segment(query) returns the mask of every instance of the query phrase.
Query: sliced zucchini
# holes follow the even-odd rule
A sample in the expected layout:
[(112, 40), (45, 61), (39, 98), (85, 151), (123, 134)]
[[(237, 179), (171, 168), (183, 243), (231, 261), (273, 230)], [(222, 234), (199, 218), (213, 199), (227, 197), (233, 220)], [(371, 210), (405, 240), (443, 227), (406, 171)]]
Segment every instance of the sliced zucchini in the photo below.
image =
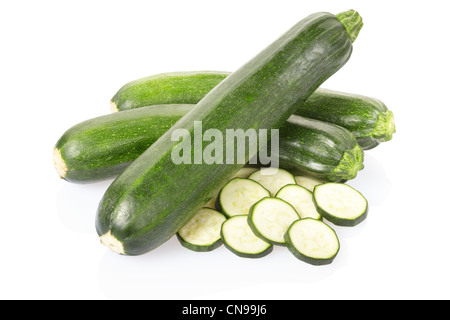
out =
[(242, 178), (234, 178), (227, 183), (221, 190), (217, 199), (216, 208), (219, 211), (230, 217), (237, 215), (247, 215), (252, 205), (265, 197), (270, 197), (270, 192), (257, 182), (253, 180)]
[(240, 257), (251, 258), (258, 258), (266, 256), (273, 251), (273, 245), (263, 240), (255, 235), (248, 224), (247, 219), (247, 215), (241, 215), (237, 216), (234, 216), (223, 223), (221, 230), (221, 235), (224, 245), (232, 252)]
[(287, 202), (279, 198), (272, 198), (268, 197), (261, 200), (252, 207), (248, 216), (248, 223), (253, 232), (262, 239), (273, 244), (281, 245), (285, 245), (284, 235), (292, 223), (300, 218), (295, 209)]
[[(257, 168), (245, 167), (241, 169), (236, 173), (234, 177), (243, 178), (248, 178), (249, 175), (259, 169)], [(205, 207), (216, 209), (216, 203), (218, 196), (218, 194), (216, 194), (213, 198), (209, 200), (207, 204), (205, 204)]]
[(337, 235), (333, 229), (323, 222), (315, 219), (308, 218), (294, 221), (285, 235), (285, 239), (287, 247), (295, 257), (307, 263), (314, 265), (322, 265), (329, 264), (334, 260), (340, 249), (340, 244)]
[(305, 188), (299, 185), (287, 185), (280, 189), (276, 195), (276, 197), (282, 199), (292, 205), (297, 212), (301, 219), (307, 218), (311, 218), (321, 220), (322, 216), (318, 212), (316, 208), (313, 200), (313, 196), (312, 192)]
[(284, 186), (288, 184), (296, 184), (295, 177), (289, 172), (283, 169), (269, 168), (262, 168), (250, 174), (249, 178), (260, 183), (264, 187), (270, 191), (271, 196), (275, 196), (278, 191)]
[(325, 181), (321, 180), (318, 179), (314, 177), (304, 176), (295, 176), (296, 183), (301, 186), (306, 188), (312, 192), (313, 191), (315, 186), (321, 184), (325, 183)]
[(340, 183), (326, 183), (315, 187), (313, 194), (313, 198), (317, 209), (320, 214), (329, 221), (338, 226), (354, 226), (364, 221), (368, 213), (368, 202), (362, 194), (353, 188), (346, 184)]
[(222, 243), (220, 233), (222, 223), (226, 220), (226, 217), (221, 213), (209, 208), (202, 208), (192, 219), (177, 232), (177, 238), (184, 247), (197, 252), (204, 252), (211, 251), (219, 247)]

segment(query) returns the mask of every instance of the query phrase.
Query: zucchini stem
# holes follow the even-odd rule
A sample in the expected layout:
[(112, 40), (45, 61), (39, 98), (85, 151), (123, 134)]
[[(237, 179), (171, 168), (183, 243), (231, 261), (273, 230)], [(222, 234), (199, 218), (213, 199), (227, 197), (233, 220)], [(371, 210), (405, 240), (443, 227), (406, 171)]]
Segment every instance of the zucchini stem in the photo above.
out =
[(331, 181), (348, 180), (354, 179), (357, 175), (358, 171), (362, 170), (364, 167), (363, 161), (364, 157), (364, 152), (362, 148), (357, 144), (353, 149), (346, 150), (338, 165), (331, 173), (327, 178)]
[(348, 10), (348, 11), (340, 13), (336, 15), (337, 19), (342, 23), (346, 30), (352, 42), (352, 43), (356, 40), (363, 25), (362, 17), (359, 14), (359, 13), (354, 10)]
[(394, 119), (394, 115), (392, 111), (389, 110), (387, 111), (379, 114), (375, 129), (373, 130), (372, 135), (373, 138), (377, 139), (382, 142), (388, 141), (392, 139), (393, 135), (396, 131), (395, 123)]

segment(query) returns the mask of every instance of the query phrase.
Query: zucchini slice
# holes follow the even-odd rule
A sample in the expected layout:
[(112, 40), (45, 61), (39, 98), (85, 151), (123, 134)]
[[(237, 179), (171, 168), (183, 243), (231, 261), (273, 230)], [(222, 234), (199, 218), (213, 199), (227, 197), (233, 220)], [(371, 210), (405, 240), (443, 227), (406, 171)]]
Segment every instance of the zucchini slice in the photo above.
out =
[(276, 195), (276, 197), (282, 199), (292, 205), (297, 212), (301, 219), (307, 218), (311, 218), (321, 220), (322, 216), (318, 212), (316, 208), (313, 200), (313, 196), (312, 192), (305, 188), (299, 185), (285, 185)]
[(300, 218), (295, 209), (287, 202), (279, 198), (272, 198), (268, 197), (261, 200), (252, 207), (248, 216), (248, 223), (253, 232), (262, 239), (273, 244), (281, 245), (285, 245), (284, 235), (292, 223)]
[[(259, 169), (257, 168), (245, 167), (241, 169), (233, 176), (236, 178), (248, 178), (249, 175)], [(205, 206), (206, 207), (214, 209), (216, 209), (216, 203), (218, 200), (218, 194), (217, 194), (207, 202)]]
[(211, 251), (219, 247), (222, 243), (220, 233), (221, 225), (227, 218), (221, 213), (209, 208), (202, 208), (192, 219), (177, 232), (177, 238), (183, 246), (193, 251), (200, 252), (206, 252)]
[(221, 230), (221, 235), (224, 245), (232, 252), (240, 257), (251, 258), (260, 258), (267, 255), (273, 251), (273, 245), (263, 240), (255, 235), (248, 224), (247, 219), (247, 215), (240, 215), (238, 216), (234, 216), (223, 223)]
[(237, 215), (247, 215), (253, 204), (266, 197), (270, 197), (270, 192), (257, 182), (253, 180), (242, 178), (234, 178), (227, 183), (221, 190), (217, 199), (216, 208), (218, 211), (223, 212), (226, 216), (231, 217)]
[(262, 168), (250, 174), (249, 178), (259, 183), (264, 187), (270, 191), (271, 196), (275, 196), (278, 191), (284, 186), (290, 184), (296, 184), (295, 178), (293, 174), (283, 169), (269, 168)]
[(334, 260), (340, 249), (340, 244), (337, 235), (333, 229), (323, 222), (315, 219), (308, 218), (295, 221), (288, 230), (285, 235), (285, 239), (287, 247), (295, 257), (307, 263), (314, 265), (322, 265), (329, 264)]
[(338, 183), (326, 183), (315, 187), (313, 194), (313, 198), (317, 209), (320, 214), (329, 221), (338, 226), (355, 226), (364, 221), (368, 213), (368, 202), (362, 194), (353, 188), (346, 184)]
[(310, 191), (313, 192), (315, 186), (318, 185), (325, 183), (326, 181), (321, 180), (314, 177), (306, 176), (295, 176), (295, 179), (298, 185), (304, 187)]

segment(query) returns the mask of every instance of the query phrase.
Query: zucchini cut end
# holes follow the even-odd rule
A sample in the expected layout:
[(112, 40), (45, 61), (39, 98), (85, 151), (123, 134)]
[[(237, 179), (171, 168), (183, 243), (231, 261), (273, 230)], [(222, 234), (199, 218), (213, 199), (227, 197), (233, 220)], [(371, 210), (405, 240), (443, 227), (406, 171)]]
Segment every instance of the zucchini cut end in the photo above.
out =
[(112, 235), (111, 230), (109, 230), (109, 231), (101, 236), (100, 237), (100, 243), (104, 245), (111, 249), (115, 253), (124, 255), (125, 253), (124, 247), (122, 242), (121, 242), (116, 238)]
[(53, 159), (54, 165), (58, 174), (60, 177), (61, 178), (65, 178), (68, 170), (68, 168), (61, 154), (61, 150), (57, 149), (59, 148), (54, 148), (53, 153)]
[(111, 113), (115, 113), (119, 111), (119, 110), (116, 103), (112, 101), (110, 101), (110, 107)]
[(388, 141), (392, 139), (393, 135), (396, 131), (394, 116), (393, 112), (389, 110), (387, 111), (379, 114), (375, 129), (372, 132), (372, 137), (380, 141), (380, 142), (384, 142)]
[(353, 149), (346, 150), (338, 165), (331, 173), (327, 178), (329, 181), (333, 181), (350, 180), (355, 178), (360, 170), (364, 169), (364, 152), (362, 148), (357, 144)]

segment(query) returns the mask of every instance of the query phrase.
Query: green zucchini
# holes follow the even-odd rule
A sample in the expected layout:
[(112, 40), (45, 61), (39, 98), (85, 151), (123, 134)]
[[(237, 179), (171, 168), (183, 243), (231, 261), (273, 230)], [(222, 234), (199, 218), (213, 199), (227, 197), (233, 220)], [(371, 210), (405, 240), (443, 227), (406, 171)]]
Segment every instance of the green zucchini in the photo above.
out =
[(119, 174), (133, 161), (137, 158), (151, 145), (168, 130), (185, 114), (192, 109), (192, 105), (165, 105), (164, 107), (154, 106), (127, 111), (94, 118), (77, 124), (66, 131), (57, 142), (54, 148), (54, 164), (60, 177), (68, 181), (82, 183), (114, 178)]
[[(319, 87), (305, 102), (301, 101), (296, 103), (297, 107), (294, 114), (309, 118), (337, 124), (351, 131), (355, 136), (361, 147), (366, 150), (372, 149), (382, 142), (391, 140), (393, 135), (396, 131), (393, 112), (380, 100), (366, 96), (335, 91)], [(231, 72), (212, 71), (208, 72), (202, 71), (193, 72), (183, 72), (158, 74), (146, 78), (133, 81), (123, 86), (111, 100), (111, 108), (113, 112), (143, 107), (155, 104), (196, 103), (203, 97), (200, 93), (207, 93), (206, 88), (213, 87), (225, 79)]]
[[(60, 177), (71, 182), (84, 183), (117, 177), (121, 172), (179, 120), (192, 109), (195, 105), (157, 105), (106, 115), (85, 121), (74, 126), (65, 132), (56, 144), (54, 151), (54, 162)], [(338, 128), (334, 125), (311, 120), (303, 119), (298, 116), (291, 116), (280, 131), (279, 153), (284, 165), (295, 171), (308, 174), (312, 166), (316, 168), (324, 164), (328, 165), (321, 168), (319, 175), (325, 177), (328, 173), (335, 172), (333, 176), (328, 177), (329, 181), (349, 180), (355, 177), (358, 171), (363, 168), (363, 160), (362, 156), (351, 162), (343, 155), (351, 153), (354, 148), (360, 152), (351, 133), (342, 128)], [(320, 143), (325, 144), (316, 153), (323, 151), (320, 156), (302, 158), (303, 153), (309, 154), (308, 149), (314, 149)], [(303, 135), (310, 137), (307, 141), (303, 137), (303, 143), (299, 144), (297, 138)], [(290, 173), (288, 183), (296, 183)], [(317, 171), (310, 173), (317, 176)], [(246, 170), (257, 170), (252, 167)], [(339, 149), (334, 146), (340, 145)], [(311, 123), (316, 124), (311, 127)], [(320, 129), (317, 128), (320, 123)]]
[(313, 265), (324, 265), (332, 263), (340, 250), (340, 245), (339, 240), (334, 230), (323, 222), (319, 220), (308, 218), (294, 221), (285, 235), (286, 246), (292, 254), (300, 260)]
[(121, 87), (111, 100), (111, 111), (113, 112), (153, 105), (164, 104), (196, 104), (208, 93), (231, 73), (227, 72), (211, 71), (195, 71), (193, 72), (175, 72), (158, 74), (132, 81)]
[(368, 202), (362, 194), (348, 185), (341, 183), (327, 183), (316, 186), (314, 189), (313, 197), (317, 210), (324, 218), (336, 225), (341, 226), (356, 226), (366, 219), (368, 214)]
[(222, 224), (227, 218), (221, 213), (209, 208), (202, 208), (192, 219), (177, 232), (177, 237), (182, 246), (190, 250), (198, 252), (209, 252), (219, 247), (222, 243), (220, 232)]
[[(174, 163), (172, 156), (173, 150), (179, 150), (184, 140), (173, 141), (172, 134), (182, 129), (193, 141), (195, 122), (201, 121), (203, 130), (215, 129), (224, 136), (227, 129), (258, 130), (269, 130), (281, 127), (293, 112), (295, 101), (305, 100), (328, 78), (341, 68), (350, 58), (352, 50), (352, 40), (363, 25), (358, 13), (350, 11), (337, 16), (327, 13), (317, 13), (309, 16), (298, 23), (249, 62), (226, 78), (207, 95), (188, 113), (125, 169), (106, 191), (98, 207), (96, 219), (96, 228), (100, 241), (116, 253), (130, 255), (139, 255), (150, 251), (167, 241), (198, 212), (201, 207), (218, 192), (225, 182), (232, 178), (257, 151), (251, 152), (253, 146), (245, 146), (245, 162), (201, 164)], [(195, 159), (195, 149), (191, 148), (189, 156)], [(236, 143), (233, 147), (236, 155)]]
[(393, 113), (386, 106), (383, 102), (377, 99), (365, 96), (334, 91), (323, 89), (318, 89), (304, 104), (298, 104), (295, 114), (301, 115), (307, 118), (315, 119), (332, 123), (342, 126), (351, 131), (356, 138), (359, 144), (363, 149), (368, 150), (373, 148), (382, 142), (391, 140), (393, 135), (396, 132)]

